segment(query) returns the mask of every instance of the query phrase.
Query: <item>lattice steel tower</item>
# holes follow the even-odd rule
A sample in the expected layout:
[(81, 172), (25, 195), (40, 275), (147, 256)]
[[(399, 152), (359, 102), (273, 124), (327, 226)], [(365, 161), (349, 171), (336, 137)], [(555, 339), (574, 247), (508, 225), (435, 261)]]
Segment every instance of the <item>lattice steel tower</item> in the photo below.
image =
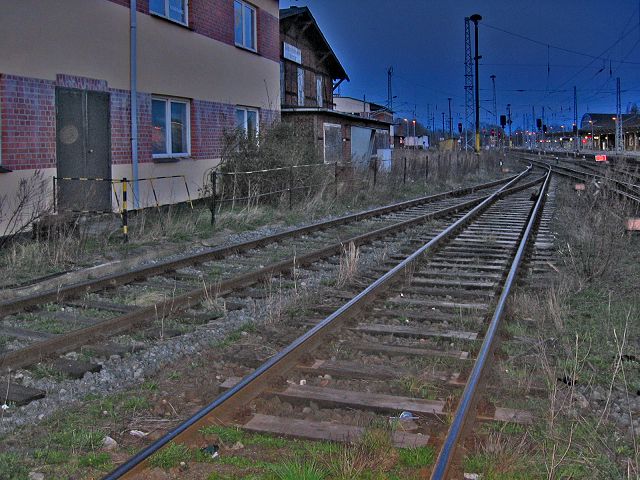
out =
[(465, 82), (464, 86), (465, 94), (464, 129), (464, 146), (465, 150), (474, 149), (474, 137), (473, 133), (475, 128), (474, 119), (475, 104), (474, 101), (474, 87), (473, 60), (470, 27), (471, 22), (469, 17), (465, 17)]
[(622, 124), (621, 95), (620, 80), (617, 76), (616, 83), (616, 110), (615, 133), (615, 150), (619, 152), (624, 151), (624, 146)]

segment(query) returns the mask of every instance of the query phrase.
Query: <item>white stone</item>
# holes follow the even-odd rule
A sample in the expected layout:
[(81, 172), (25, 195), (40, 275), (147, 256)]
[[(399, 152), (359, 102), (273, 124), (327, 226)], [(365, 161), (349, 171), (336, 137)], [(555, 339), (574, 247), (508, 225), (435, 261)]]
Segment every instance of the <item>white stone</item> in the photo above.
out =
[(118, 444), (113, 438), (109, 436), (105, 436), (103, 439), (102, 444), (104, 449), (107, 450), (111, 450), (115, 449), (118, 445)]

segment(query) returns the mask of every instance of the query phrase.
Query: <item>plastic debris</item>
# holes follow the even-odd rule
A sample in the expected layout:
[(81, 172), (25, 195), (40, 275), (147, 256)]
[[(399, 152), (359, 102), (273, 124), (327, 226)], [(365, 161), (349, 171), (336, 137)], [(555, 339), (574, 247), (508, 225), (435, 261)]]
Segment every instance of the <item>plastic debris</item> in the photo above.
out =
[(301, 379), (299, 383), (302, 386), (306, 385), (306, 383), (307, 383), (305, 379)]
[(128, 433), (130, 433), (130, 435), (140, 438), (143, 438), (147, 436), (149, 434), (138, 430), (132, 430)]
[(219, 446), (215, 444), (212, 444), (201, 448), (202, 452), (209, 455), (214, 459), (219, 456)]
[(402, 411), (398, 417), (390, 417), (402, 420), (415, 420), (419, 418), (420, 417), (415, 416), (412, 412), (406, 411)]
[(8, 404), (7, 403), (3, 403), (1, 407), (0, 408), (4, 411), (8, 410), (10, 408)]

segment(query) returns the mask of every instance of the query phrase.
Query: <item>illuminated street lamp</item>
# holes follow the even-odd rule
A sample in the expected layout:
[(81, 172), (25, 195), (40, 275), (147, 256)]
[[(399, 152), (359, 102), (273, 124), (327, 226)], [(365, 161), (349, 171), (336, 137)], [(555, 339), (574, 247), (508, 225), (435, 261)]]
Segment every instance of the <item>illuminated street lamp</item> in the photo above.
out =
[(406, 122), (405, 125), (405, 149), (407, 146), (407, 140), (409, 136), (408, 123), (408, 119), (406, 118), (404, 118), (403, 121)]
[(413, 132), (414, 144), (414, 148), (417, 148), (417, 144), (416, 129), (416, 121), (415, 119), (412, 121), (413, 125)]
[(591, 149), (594, 150), (595, 150), (594, 137), (594, 125), (595, 121), (589, 120), (589, 124), (591, 125)]

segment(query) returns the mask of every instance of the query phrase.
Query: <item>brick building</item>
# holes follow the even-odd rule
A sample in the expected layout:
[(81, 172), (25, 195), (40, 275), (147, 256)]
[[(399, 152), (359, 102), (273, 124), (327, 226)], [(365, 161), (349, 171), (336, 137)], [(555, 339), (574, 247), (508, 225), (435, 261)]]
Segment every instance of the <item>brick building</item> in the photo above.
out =
[[(47, 176), (132, 178), (131, 73), (137, 76), (138, 179), (184, 174), (193, 194), (202, 183), (203, 175), (220, 160), (224, 130), (239, 126), (248, 130), (258, 129), (280, 115), (278, 0), (137, 0), (135, 69), (131, 67), (130, 16), (129, 0), (0, 0), (0, 32), (0, 194), (12, 197), (20, 181), (38, 170)], [(100, 188), (95, 181), (60, 186), (61, 208), (117, 209), (115, 195), (109, 185)], [(162, 204), (186, 200), (185, 184), (170, 178), (154, 183)], [(150, 182), (140, 179), (137, 190), (140, 207), (153, 204)]]
[(281, 77), (282, 121), (295, 123), (299, 130), (308, 132), (309, 139), (316, 144), (317, 150), (326, 163), (345, 162), (367, 163), (380, 143), (380, 138), (386, 136), (386, 144), (388, 149), (390, 122), (335, 110), (334, 91), (343, 81), (350, 79), (322, 32), (315, 19), (307, 7), (291, 7), (280, 11)]

